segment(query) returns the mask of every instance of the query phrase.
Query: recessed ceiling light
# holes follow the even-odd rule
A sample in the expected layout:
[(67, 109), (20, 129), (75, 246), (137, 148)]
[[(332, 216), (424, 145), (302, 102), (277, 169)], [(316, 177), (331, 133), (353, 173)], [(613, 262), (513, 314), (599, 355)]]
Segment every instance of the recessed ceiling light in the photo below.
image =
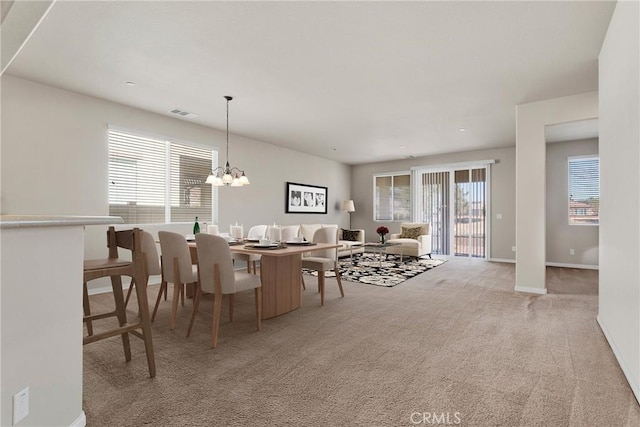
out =
[(406, 146), (401, 146), (398, 148), (402, 149), (406, 149)]
[(128, 81), (124, 83), (127, 85), (130, 86), (135, 86), (135, 83), (131, 81)]
[(460, 128), (459, 131), (461, 132), (465, 132), (466, 130), (466, 128)]

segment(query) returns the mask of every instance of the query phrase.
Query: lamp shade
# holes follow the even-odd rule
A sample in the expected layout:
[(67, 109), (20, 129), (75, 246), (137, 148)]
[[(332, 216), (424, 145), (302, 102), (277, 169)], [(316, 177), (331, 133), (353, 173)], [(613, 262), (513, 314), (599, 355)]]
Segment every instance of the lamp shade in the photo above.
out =
[(353, 212), (355, 211), (355, 207), (354, 202), (353, 200), (344, 200), (343, 203), (342, 210), (348, 212)]

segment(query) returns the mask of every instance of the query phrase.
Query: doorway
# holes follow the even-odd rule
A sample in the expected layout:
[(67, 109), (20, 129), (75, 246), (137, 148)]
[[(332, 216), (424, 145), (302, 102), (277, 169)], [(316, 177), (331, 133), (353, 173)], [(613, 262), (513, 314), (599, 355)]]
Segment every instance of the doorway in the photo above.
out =
[(474, 165), (469, 167), (431, 168), (415, 169), (417, 186), (415, 219), (431, 224), (432, 252), (436, 254), (478, 258), (488, 258), (487, 217), (489, 209), (489, 165)]

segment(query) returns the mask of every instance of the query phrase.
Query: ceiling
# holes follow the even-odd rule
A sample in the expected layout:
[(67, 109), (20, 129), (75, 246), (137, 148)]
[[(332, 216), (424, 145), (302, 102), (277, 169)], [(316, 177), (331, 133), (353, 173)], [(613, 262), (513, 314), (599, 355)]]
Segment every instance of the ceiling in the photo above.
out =
[(224, 130), (226, 117), (224, 95), (232, 95), (230, 126), (232, 133), (349, 164), (359, 164), (415, 156), (515, 145), (516, 105), (541, 100), (597, 90), (597, 58), (615, 3), (591, 1), (583, 2), (231, 2), (73, 2), (57, 1), (10, 66), (6, 73), (173, 117), (168, 111), (176, 108), (198, 114), (190, 121)]

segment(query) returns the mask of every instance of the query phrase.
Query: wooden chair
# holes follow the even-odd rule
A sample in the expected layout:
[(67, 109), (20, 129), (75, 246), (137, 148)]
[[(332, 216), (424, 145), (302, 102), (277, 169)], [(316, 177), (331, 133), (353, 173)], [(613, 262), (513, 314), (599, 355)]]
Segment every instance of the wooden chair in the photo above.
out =
[(203, 291), (214, 294), (213, 307), (212, 333), (211, 348), (215, 348), (217, 344), (221, 313), (223, 295), (228, 295), (229, 303), (229, 320), (233, 320), (233, 301), (235, 292), (254, 289), (257, 324), (257, 329), (261, 331), (262, 303), (262, 290), (259, 276), (248, 273), (234, 272), (231, 252), (228, 244), (222, 237), (204, 234), (196, 234), (196, 240), (198, 259), (198, 273), (199, 279), (196, 291), (192, 315), (188, 330), (187, 337), (190, 335)]
[[(141, 231), (142, 241), (142, 249), (144, 257), (145, 276), (148, 283), (149, 276), (154, 275), (162, 275), (162, 272), (156, 244), (152, 235), (145, 231)], [(125, 300), (125, 307), (127, 307), (130, 297), (135, 286), (135, 279), (132, 279)], [(166, 299), (166, 282), (162, 276), (161, 281), (161, 288), (165, 286), (165, 301)]]
[[(159, 231), (158, 235), (160, 242), (162, 257), (162, 271), (165, 289), (168, 281), (174, 285), (171, 314), (170, 315), (170, 329), (174, 330), (176, 326), (177, 309), (180, 295), (184, 295), (184, 286), (190, 284), (196, 284), (198, 280), (197, 271), (197, 265), (192, 264), (190, 252), (188, 244), (184, 236), (180, 234), (166, 231)], [(155, 318), (162, 295), (163, 291), (163, 286), (161, 286), (156, 302), (153, 313), (153, 320)]]
[[(147, 281), (145, 273), (145, 261), (142, 246), (142, 238), (140, 229), (116, 231), (112, 225), (107, 232), (109, 255), (107, 259), (84, 260), (83, 288), (84, 292), (84, 307), (85, 315), (83, 321), (86, 322), (89, 334), (82, 339), (84, 345), (115, 336), (121, 335), (126, 361), (131, 361), (131, 354), (129, 338), (129, 332), (143, 339), (148, 363), (150, 377), (155, 377), (156, 373), (147, 295)], [(115, 311), (91, 315), (87, 290), (87, 282), (102, 277), (110, 277), (115, 301)], [(139, 315), (135, 323), (128, 324), (124, 302), (121, 276), (128, 276), (135, 280), (135, 286), (138, 303)], [(93, 331), (92, 322), (100, 319), (117, 316), (119, 327), (101, 332), (94, 335)], [(118, 257), (118, 247), (131, 251), (132, 261), (125, 260)]]
[[(329, 271), (334, 270), (341, 295), (344, 298), (344, 294), (339, 271), (337, 264), (337, 248), (321, 251), (314, 251), (312, 256), (307, 256), (302, 258), (302, 268), (314, 270), (318, 271), (318, 286), (321, 297), (321, 305), (325, 304), (324, 303), (325, 271)], [(337, 244), (337, 228), (333, 227), (324, 227), (319, 229), (314, 233), (313, 242), (318, 243), (324, 243)], [(304, 287), (304, 279), (302, 281)]]

